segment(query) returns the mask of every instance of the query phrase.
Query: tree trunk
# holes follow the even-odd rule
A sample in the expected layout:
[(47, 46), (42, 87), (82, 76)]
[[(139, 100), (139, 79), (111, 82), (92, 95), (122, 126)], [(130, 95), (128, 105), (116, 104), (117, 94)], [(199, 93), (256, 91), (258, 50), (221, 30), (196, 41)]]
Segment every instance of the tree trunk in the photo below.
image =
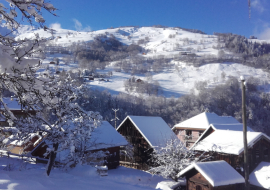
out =
[(52, 168), (54, 164), (57, 152), (56, 154), (57, 149), (58, 151), (58, 146), (59, 144), (58, 143), (54, 143), (53, 146), (53, 150), (50, 154), (49, 160), (48, 161), (46, 170), (47, 176), (49, 176)]

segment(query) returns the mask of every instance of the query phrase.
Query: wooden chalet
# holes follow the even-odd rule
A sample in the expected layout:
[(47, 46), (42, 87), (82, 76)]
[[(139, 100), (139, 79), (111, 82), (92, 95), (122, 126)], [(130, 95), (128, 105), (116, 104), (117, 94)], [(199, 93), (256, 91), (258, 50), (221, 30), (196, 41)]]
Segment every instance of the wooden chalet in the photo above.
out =
[(120, 164), (129, 167), (137, 168), (138, 169), (147, 170), (151, 164), (149, 160), (151, 158), (150, 155), (155, 147), (164, 147), (169, 139), (177, 138), (170, 128), (166, 123), (161, 117), (139, 116), (127, 116), (119, 126), (118, 125), (117, 131), (126, 138), (129, 143), (133, 146), (134, 155), (133, 159), (130, 159), (125, 156), (121, 156), (120, 160)]
[(211, 162), (205, 162), (195, 163), (189, 166), (183, 170), (179, 173), (179, 177), (186, 177), (186, 190), (216, 190), (214, 189), (221, 190), (244, 190), (244, 185), (245, 181), (243, 177), (228, 164), (227, 162), (223, 161), (213, 161)]
[[(88, 155), (92, 156), (91, 155), (92, 152), (102, 151), (107, 152), (105, 151), (109, 152), (109, 155), (102, 159), (106, 160), (105, 166), (106, 164), (109, 170), (110, 169), (114, 169), (118, 167), (120, 163), (120, 147), (125, 146), (128, 144), (128, 143), (124, 137), (116, 131), (114, 127), (108, 122), (104, 120), (101, 124), (101, 126), (95, 129), (92, 134), (92, 137), (89, 144), (89, 148), (87, 151)], [(91, 162), (90, 158), (89, 160), (88, 158), (89, 162)]]
[(250, 187), (251, 190), (269, 190), (270, 188), (270, 162), (261, 162), (251, 173), (249, 177)]
[[(106, 121), (103, 121), (99, 127), (95, 129), (92, 133), (92, 137), (88, 143), (88, 148), (85, 153), (86, 157), (86, 162), (89, 164), (93, 163), (95, 164), (98, 162), (103, 163), (101, 164), (107, 165), (108, 169), (114, 169), (118, 167), (119, 166), (120, 154), (120, 146), (126, 146), (128, 143), (123, 136), (120, 135), (114, 128), (111, 124)], [(38, 161), (41, 162), (47, 162), (46, 160), (44, 161), (44, 159), (49, 159), (41, 155), (37, 155), (38, 153), (43, 152), (43, 148), (46, 147), (51, 147), (50, 142), (46, 142), (45, 138), (42, 143), (40, 143), (38, 147), (30, 154), (33, 156), (39, 156)], [(59, 152), (56, 156), (56, 162), (61, 163), (59, 164), (63, 163), (66, 157), (69, 153), (69, 151), (61, 151), (63, 152)], [(92, 157), (93, 153), (98, 152), (98, 151), (102, 151), (108, 153), (106, 157), (100, 158), (96, 160)]]
[[(194, 149), (203, 152), (207, 152), (212, 154), (212, 160), (224, 160), (228, 163), (240, 173), (243, 174), (244, 162), (243, 154), (244, 152), (243, 135), (243, 131), (221, 130), (217, 130), (211, 125), (202, 135), (196, 142), (193, 146)], [(249, 159), (249, 172), (251, 172), (257, 167), (259, 163), (263, 161), (270, 162), (270, 137), (269, 137), (263, 133), (259, 132), (247, 132), (248, 153)]]
[[(219, 116), (214, 113), (204, 112), (202, 113), (197, 115), (180, 123), (175, 125), (172, 129), (180, 140), (185, 143), (187, 147), (191, 147), (199, 138), (203, 133), (209, 126), (211, 124), (221, 125), (220, 124), (224, 125), (222, 129), (227, 126), (228, 128), (226, 129), (231, 130), (242, 130), (243, 127), (238, 127), (243, 125), (240, 123), (234, 118), (230, 116)], [(253, 130), (248, 127), (248, 131), (253, 131)]]
[[(3, 140), (0, 144), (2, 145), (3, 150), (6, 150), (13, 154), (20, 155), (25, 155), (32, 151), (42, 139), (43, 138), (42, 134), (31, 133), (26, 138), (19, 140), (12, 140), (13, 136), (11, 135), (18, 133), (18, 130), (14, 127), (9, 127), (9, 125), (3, 113), (5, 111), (3, 105), (0, 108), (0, 133), (3, 138)], [(26, 117), (26, 112), (23, 111), (23, 105), (19, 104), (18, 99), (14, 98), (3, 98), (3, 101), (10, 110), (14, 115), (16, 118)], [(35, 114), (35, 110), (29, 110), (28, 113), (33, 114)]]

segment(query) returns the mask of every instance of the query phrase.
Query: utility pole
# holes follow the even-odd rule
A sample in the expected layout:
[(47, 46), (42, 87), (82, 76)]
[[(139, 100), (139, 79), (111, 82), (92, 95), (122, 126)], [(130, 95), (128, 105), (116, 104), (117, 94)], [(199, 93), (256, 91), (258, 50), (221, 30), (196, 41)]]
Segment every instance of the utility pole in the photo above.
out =
[(245, 95), (246, 85), (245, 80), (243, 76), (241, 76), (240, 79), (241, 79), (242, 93), (242, 112), (243, 130), (243, 134), (244, 152), (244, 163), (245, 181), (245, 190), (249, 190), (250, 189), (249, 184), (249, 164), (248, 155), (247, 138), (247, 134), (246, 117), (246, 99)]
[(115, 130), (116, 128), (116, 121), (119, 120), (116, 114), (117, 111), (119, 111), (119, 109), (112, 109), (115, 113), (115, 118), (110, 121), (115, 121)]
[(251, 5), (250, 0), (248, 0), (249, 13), (249, 19), (251, 19)]

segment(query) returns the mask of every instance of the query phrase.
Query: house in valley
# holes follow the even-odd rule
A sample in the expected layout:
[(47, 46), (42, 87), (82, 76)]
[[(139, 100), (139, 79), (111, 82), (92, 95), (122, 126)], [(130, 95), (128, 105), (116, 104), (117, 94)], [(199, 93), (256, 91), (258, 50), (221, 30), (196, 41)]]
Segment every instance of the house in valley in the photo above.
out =
[[(243, 174), (244, 159), (243, 155), (244, 151), (243, 136), (243, 131), (221, 130), (214, 130), (211, 125), (204, 133), (195, 143), (192, 148), (198, 151), (211, 153), (213, 161), (219, 160), (223, 160), (230, 164), (234, 168), (239, 172)], [(259, 132), (247, 132), (248, 155), (249, 157), (249, 171), (252, 172), (259, 164), (259, 163), (263, 161), (270, 162), (270, 137), (263, 133)]]
[[(216, 128), (220, 127), (225, 130), (242, 130), (243, 126), (241, 123), (240, 123), (234, 118), (230, 116), (219, 116), (214, 113), (204, 112), (202, 113), (197, 115), (180, 123), (175, 125), (172, 129), (180, 140), (185, 143), (187, 147), (191, 147), (198, 139), (209, 126), (211, 124), (215, 124)], [(248, 127), (249, 132), (250, 131), (254, 131), (252, 129)]]
[(161, 117), (143, 116), (127, 116), (119, 126), (118, 125), (117, 131), (126, 138), (129, 143), (133, 146), (134, 155), (133, 159), (128, 158), (125, 156), (120, 157), (120, 163), (125, 166), (132, 167), (139, 169), (148, 169), (151, 164), (149, 161), (150, 155), (155, 147), (165, 147), (168, 140), (173, 138), (177, 138), (171, 129), (167, 124)]
[[(105, 165), (107, 165), (108, 169), (114, 169), (118, 167), (119, 166), (120, 156), (120, 147), (122, 146), (126, 146), (128, 143), (125, 138), (118, 133), (110, 123), (106, 121), (102, 121), (100, 126), (98, 127), (92, 132), (90, 141), (87, 143), (87, 147), (85, 153), (86, 157), (86, 161), (90, 164), (99, 162)], [(38, 146), (38, 147), (31, 152), (31, 156), (38, 156), (38, 161), (43, 162), (47, 162), (48, 158), (48, 157), (37, 155), (38, 152), (42, 152), (43, 149), (51, 146), (50, 142), (46, 142), (46, 137)], [(62, 151), (64, 152), (59, 152), (56, 156), (56, 162), (61, 163), (63, 163), (66, 157), (69, 153), (68, 151)], [(99, 160), (94, 160), (97, 158), (92, 158), (93, 154), (98, 152), (100, 151), (108, 153), (105, 157), (99, 158)]]
[(228, 190), (244, 190), (245, 185), (245, 181), (243, 177), (228, 164), (227, 162), (223, 161), (213, 161), (211, 162), (204, 162), (196, 163), (192, 164), (183, 170), (177, 175), (180, 177), (186, 177), (186, 190), (213, 190), (217, 189)]
[[(14, 127), (10, 127), (4, 114), (4, 105), (1, 105), (0, 110), (0, 138), (2, 139), (0, 143), (2, 150), (5, 150), (13, 154), (18, 155), (25, 155), (35, 149), (35, 148), (39, 143), (44, 138), (45, 134), (35, 133), (29, 133), (27, 137), (23, 138), (24, 139), (16, 140), (14, 139), (14, 135), (18, 133), (18, 129)], [(16, 98), (3, 98), (3, 102), (9, 109), (16, 118), (20, 118), (25, 117), (27, 116), (25, 111), (23, 111), (23, 105), (19, 103), (18, 99)], [(28, 114), (31, 114), (33, 115), (37, 112), (34, 110), (27, 110)]]
[(103, 159), (106, 160), (105, 165), (107, 165), (108, 169), (114, 169), (118, 167), (120, 162), (120, 147), (126, 146), (128, 143), (126, 139), (120, 134), (116, 131), (114, 127), (108, 122), (106, 121), (102, 121), (101, 125), (92, 132), (92, 137), (89, 143), (89, 148), (86, 150), (88, 158), (87, 160), (91, 163), (91, 159), (90, 157), (93, 152), (101, 151), (110, 153)]

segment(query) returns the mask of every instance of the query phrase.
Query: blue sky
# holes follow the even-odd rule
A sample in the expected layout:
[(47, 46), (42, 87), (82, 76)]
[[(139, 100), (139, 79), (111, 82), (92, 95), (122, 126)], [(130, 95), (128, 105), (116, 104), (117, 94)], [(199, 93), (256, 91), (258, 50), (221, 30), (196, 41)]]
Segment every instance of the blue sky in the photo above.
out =
[(270, 0), (251, 0), (251, 19), (249, 19), (248, 12), (248, 0), (51, 0), (51, 3), (60, 10), (57, 11), (58, 17), (54, 17), (44, 13), (48, 25), (55, 23), (60, 23), (62, 28), (69, 29), (86, 30), (91, 28), (93, 30), (105, 29), (111, 27), (128, 26), (132, 25), (139, 26), (150, 26), (158, 24), (168, 26), (178, 26), (186, 28), (197, 29), (201, 30), (209, 34), (213, 34), (213, 32), (229, 32), (247, 36), (254, 35), (262, 39), (270, 39)]

